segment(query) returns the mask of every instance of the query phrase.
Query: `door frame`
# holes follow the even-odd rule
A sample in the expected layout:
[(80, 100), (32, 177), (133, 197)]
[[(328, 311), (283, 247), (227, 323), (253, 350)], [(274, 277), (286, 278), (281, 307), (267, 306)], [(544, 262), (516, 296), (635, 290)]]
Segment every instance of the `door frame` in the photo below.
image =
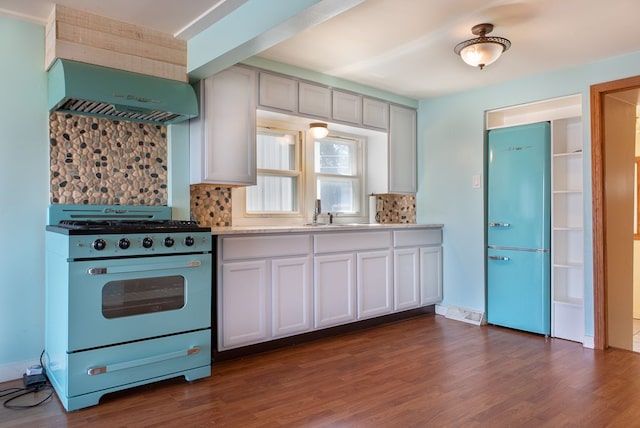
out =
[(604, 203), (604, 190), (606, 179), (603, 163), (604, 148), (605, 144), (604, 137), (604, 117), (603, 102), (606, 95), (627, 90), (640, 88), (640, 76), (631, 77), (598, 84), (590, 86), (591, 124), (592, 189), (593, 250), (594, 326), (594, 349), (604, 349), (608, 346), (607, 335), (607, 288), (605, 271), (606, 267), (606, 231), (604, 227), (606, 215)]

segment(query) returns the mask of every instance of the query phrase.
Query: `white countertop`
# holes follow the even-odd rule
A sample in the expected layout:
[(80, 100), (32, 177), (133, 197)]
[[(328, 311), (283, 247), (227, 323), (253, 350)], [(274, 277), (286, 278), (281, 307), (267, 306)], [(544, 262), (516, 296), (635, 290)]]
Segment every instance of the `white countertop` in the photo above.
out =
[(261, 225), (257, 226), (243, 226), (211, 227), (212, 235), (246, 234), (269, 233), (276, 233), (299, 232), (309, 233), (324, 232), (333, 232), (347, 230), (364, 230), (397, 229), (434, 228), (442, 228), (444, 224), (357, 224), (354, 223), (350, 224), (327, 224), (314, 226), (312, 225), (294, 225), (272, 226)]

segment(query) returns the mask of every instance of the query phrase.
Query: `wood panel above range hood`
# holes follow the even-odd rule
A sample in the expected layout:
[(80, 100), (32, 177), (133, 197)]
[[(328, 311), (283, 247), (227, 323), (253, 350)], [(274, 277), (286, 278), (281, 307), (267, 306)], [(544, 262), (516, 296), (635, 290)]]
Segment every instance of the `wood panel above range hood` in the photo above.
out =
[(170, 35), (150, 29), (62, 6), (58, 4), (54, 8), (46, 26), (45, 67), (48, 70), (57, 58), (62, 58), (149, 75), (185, 82), (189, 79), (186, 71), (187, 55), (187, 41), (180, 40)]

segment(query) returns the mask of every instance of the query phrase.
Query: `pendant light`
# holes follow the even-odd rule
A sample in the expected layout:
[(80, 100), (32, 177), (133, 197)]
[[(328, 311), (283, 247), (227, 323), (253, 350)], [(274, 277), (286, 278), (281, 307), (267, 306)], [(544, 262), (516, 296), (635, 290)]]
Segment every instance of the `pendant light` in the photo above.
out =
[(329, 132), (328, 130), (327, 123), (317, 122), (315, 123), (310, 123), (309, 127), (315, 139), (321, 139), (327, 136)]
[(486, 66), (496, 61), (502, 53), (510, 48), (511, 43), (508, 39), (501, 37), (485, 36), (493, 30), (493, 25), (489, 23), (483, 23), (473, 26), (471, 30), (473, 34), (479, 37), (462, 42), (455, 46), (454, 51), (456, 54), (460, 55), (464, 62), (472, 66), (482, 69)]

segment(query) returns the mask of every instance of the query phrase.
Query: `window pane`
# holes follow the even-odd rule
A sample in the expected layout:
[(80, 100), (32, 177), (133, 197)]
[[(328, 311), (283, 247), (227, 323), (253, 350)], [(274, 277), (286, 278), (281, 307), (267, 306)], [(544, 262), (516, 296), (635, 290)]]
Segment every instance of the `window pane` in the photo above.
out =
[(346, 142), (339, 140), (324, 139), (315, 143), (315, 173), (343, 175), (356, 175), (355, 161), (356, 151), (356, 145), (350, 142)]
[(262, 169), (285, 170), (296, 170), (295, 156), (296, 152), (296, 139), (294, 135), (281, 133), (262, 132), (258, 132), (257, 137), (257, 168)]
[(321, 200), (323, 212), (353, 213), (358, 211), (356, 192), (357, 180), (334, 178), (317, 178), (317, 194)]
[(298, 181), (297, 177), (288, 177), (265, 175), (257, 175), (257, 186), (251, 186), (246, 188), (246, 194), (247, 198), (246, 209), (247, 212), (297, 212), (297, 193)]

